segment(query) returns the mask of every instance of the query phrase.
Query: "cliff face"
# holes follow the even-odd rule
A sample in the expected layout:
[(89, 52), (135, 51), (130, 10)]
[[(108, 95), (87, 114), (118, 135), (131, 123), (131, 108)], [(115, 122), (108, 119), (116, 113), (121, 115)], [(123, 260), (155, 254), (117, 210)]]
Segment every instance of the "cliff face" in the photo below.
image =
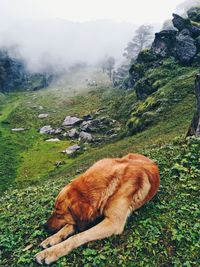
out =
[(18, 60), (11, 58), (6, 51), (0, 51), (0, 92), (5, 93), (22, 90), (37, 90), (48, 86), (52, 79), (52, 75), (44, 74), (30, 74), (26, 69), (24, 64)]
[(26, 87), (27, 83), (27, 75), (23, 64), (17, 60), (11, 59), (5, 51), (0, 51), (0, 91), (4, 93), (12, 91), (14, 88), (17, 89), (23, 89)]
[(181, 66), (193, 66), (200, 67), (200, 8), (193, 8), (188, 11), (188, 18), (184, 18), (174, 13), (172, 22), (175, 29), (167, 30), (163, 30), (160, 32), (155, 34), (155, 38), (150, 49), (144, 50), (139, 54), (137, 59), (135, 63), (131, 65), (129, 72), (129, 77), (123, 80), (120, 86), (125, 89), (131, 88), (135, 88), (138, 99), (144, 99), (151, 94), (157, 90), (152, 84), (149, 80), (144, 78), (146, 72), (151, 69), (161, 66), (166, 59), (172, 58)]

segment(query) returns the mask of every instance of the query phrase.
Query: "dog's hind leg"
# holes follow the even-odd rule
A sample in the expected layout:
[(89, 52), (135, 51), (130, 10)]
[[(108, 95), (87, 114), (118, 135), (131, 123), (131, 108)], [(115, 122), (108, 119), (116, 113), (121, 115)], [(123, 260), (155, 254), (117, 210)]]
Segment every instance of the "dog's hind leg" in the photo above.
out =
[(42, 264), (44, 263), (49, 264), (57, 260), (61, 257), (66, 255), (74, 249), (82, 245), (91, 241), (102, 239), (110, 236), (114, 234), (119, 234), (123, 231), (124, 227), (129, 211), (129, 203), (128, 199), (122, 198), (114, 202), (112, 208), (113, 209), (109, 208), (106, 214), (106, 218), (102, 222), (86, 231), (73, 236), (59, 244), (56, 245), (41, 252), (36, 255), (36, 259), (38, 263)]
[(65, 239), (70, 235), (74, 233), (74, 226), (72, 225), (66, 224), (68, 225), (66, 225), (60, 230), (55, 234), (49, 237), (43, 241), (40, 245), (42, 248), (47, 248), (55, 245), (61, 242)]

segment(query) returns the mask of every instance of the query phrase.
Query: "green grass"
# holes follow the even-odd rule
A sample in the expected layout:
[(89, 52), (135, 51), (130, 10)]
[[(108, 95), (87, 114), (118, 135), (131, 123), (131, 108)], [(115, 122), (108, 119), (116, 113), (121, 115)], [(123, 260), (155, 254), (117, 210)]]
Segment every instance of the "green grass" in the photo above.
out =
[(33, 147), (26, 151), (21, 154), (22, 162), (17, 172), (17, 175), (16, 180), (32, 180), (41, 179), (43, 175), (44, 176), (46, 176), (52, 171), (57, 168), (55, 165), (56, 161), (62, 161), (63, 164), (66, 160), (69, 163), (71, 160), (65, 155), (60, 152), (62, 151), (71, 145), (69, 141), (55, 142), (48, 142), (41, 140), (34, 144)]
[[(59, 260), (54, 266), (111, 266), (115, 265), (120, 266), (199, 266), (199, 235), (200, 225), (198, 219), (200, 214), (198, 209), (199, 201), (198, 191), (200, 186), (198, 178), (200, 174), (199, 169), (200, 160), (199, 158), (200, 140), (192, 139), (185, 142), (176, 141), (172, 144), (157, 148), (153, 148), (145, 150), (138, 150), (154, 159), (159, 165), (161, 176), (161, 185), (159, 193), (152, 201), (136, 212), (129, 218), (124, 232), (121, 236), (111, 237), (101, 241), (96, 241), (77, 249), (67, 256)], [(34, 186), (30, 186), (20, 190), (16, 189), (10, 189), (1, 197), (1, 222), (0, 226), (2, 234), (0, 239), (2, 252), (1, 257), (1, 266), (37, 266), (34, 260), (34, 256), (39, 250), (38, 245), (47, 235), (43, 231), (41, 227), (49, 214), (52, 208), (55, 197), (61, 188), (67, 181), (67, 179), (51, 179), (41, 185)], [(29, 251), (22, 251), (26, 246), (30, 244), (34, 246)]]
[[(183, 121), (189, 117), (190, 119), (194, 111), (195, 106), (194, 87), (194, 83), (195, 77), (198, 71), (197, 68), (191, 67), (183, 67), (174, 62), (175, 61), (171, 59), (166, 59), (160, 67), (153, 68), (149, 70), (145, 73), (145, 77), (151, 85), (155, 92), (148, 97), (142, 101), (137, 102), (133, 105), (131, 115), (129, 120), (127, 124), (131, 133), (135, 133), (139, 131), (143, 130), (151, 125), (162, 123), (162, 121), (168, 119), (169, 123), (179, 120)], [(137, 90), (143, 90), (143, 88), (138, 88), (138, 84), (136, 84)], [(166, 126), (168, 126), (168, 122), (166, 122)]]
[[(159, 193), (152, 201), (136, 212), (129, 218), (124, 233), (119, 237), (113, 237), (100, 241), (93, 242), (74, 251), (70, 255), (59, 260), (54, 266), (132, 266), (196, 266), (200, 264), (198, 257), (198, 235), (199, 227), (198, 218), (199, 214), (198, 205), (199, 174), (200, 164), (199, 155), (200, 141), (196, 139), (185, 140), (185, 135), (194, 113), (195, 106), (194, 87), (196, 68), (182, 68), (167, 60), (160, 68), (150, 70), (146, 73), (158, 90), (144, 101), (138, 101), (134, 91), (123, 91), (113, 87), (104, 75), (87, 69), (64, 78), (61, 82), (41, 91), (16, 94), (5, 96), (0, 94), (0, 130), (1, 134), (0, 151), (0, 188), (3, 192), (1, 197), (0, 220), (0, 230), (2, 234), (0, 238), (0, 266), (37, 266), (34, 260), (35, 253), (39, 251), (38, 245), (46, 236), (41, 227), (50, 213), (55, 198), (61, 188), (74, 177), (81, 173), (98, 160), (104, 157), (119, 157), (131, 152), (139, 152), (151, 157), (158, 163), (161, 173), (161, 185)], [(75, 157), (71, 158), (59, 153), (73, 142), (65, 139), (57, 143), (49, 143), (44, 140), (51, 136), (39, 135), (38, 129), (44, 125), (50, 124), (54, 127), (60, 127), (66, 115), (82, 116), (94, 112), (103, 107), (107, 110), (99, 116), (107, 116), (118, 121), (121, 131), (117, 140), (106, 143), (87, 145), (87, 150), (83, 151)], [(135, 117), (140, 121), (143, 116), (153, 121), (132, 135), (129, 126), (129, 132), (126, 123)], [(87, 87), (85, 79), (90, 77), (98, 81), (98, 87)], [(27, 130), (20, 133), (12, 133), (11, 129), (16, 127), (23, 127)], [(41, 113), (49, 113), (49, 118), (42, 120), (36, 118)], [(56, 160), (61, 160), (64, 164), (57, 169), (55, 165)], [(34, 246), (28, 251), (22, 250), (30, 243)], [(43, 106), (43, 110), (39, 110), (38, 106)]]

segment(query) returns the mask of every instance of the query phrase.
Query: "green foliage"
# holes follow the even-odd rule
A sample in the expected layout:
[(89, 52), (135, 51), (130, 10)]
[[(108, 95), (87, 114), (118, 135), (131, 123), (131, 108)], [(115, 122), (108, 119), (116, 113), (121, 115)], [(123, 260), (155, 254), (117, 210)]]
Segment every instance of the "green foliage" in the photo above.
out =
[[(160, 266), (196, 266), (200, 265), (198, 255), (199, 245), (198, 241), (200, 228), (198, 221), (199, 213), (198, 204), (199, 177), (200, 163), (199, 159), (200, 139), (191, 138), (185, 141), (182, 137), (174, 139), (175, 136), (185, 135), (193, 115), (195, 99), (193, 91), (196, 68), (181, 68), (170, 59), (163, 62), (162, 66), (150, 70), (144, 74), (158, 90), (143, 101), (138, 101), (134, 91), (122, 91), (111, 87), (103, 77), (95, 90), (87, 89), (76, 82), (85, 80), (83, 73), (68, 77), (65, 86), (39, 91), (34, 93), (19, 94), (3, 96), (0, 106), (0, 129), (1, 133), (0, 152), (1, 159), (0, 170), (1, 188), (5, 191), (1, 194), (0, 233), (1, 252), (0, 257), (0, 266), (37, 266), (34, 260), (34, 255), (41, 249), (37, 246), (47, 235), (42, 229), (42, 225), (50, 214), (56, 196), (62, 187), (74, 177), (81, 173), (98, 160), (104, 157), (119, 157), (131, 152), (143, 153), (158, 162), (161, 174), (161, 185), (159, 193), (153, 200), (133, 214), (129, 219), (123, 235), (111, 237), (101, 241), (96, 241), (75, 250), (52, 266), (81, 266)], [(58, 143), (51, 143), (45, 142), (46, 137), (40, 135), (37, 129), (46, 124), (50, 124), (54, 127), (59, 127), (66, 115), (72, 115), (81, 116), (95, 112), (102, 107), (107, 109), (102, 115), (117, 120), (121, 128), (120, 134), (117, 140), (97, 145), (86, 145), (86, 149), (73, 159), (63, 155), (59, 152), (72, 143), (68, 140), (63, 140)], [(128, 124), (130, 132), (135, 128), (135, 134), (125, 137), (127, 117), (133, 125)], [(25, 127), (26, 131), (19, 133), (10, 132), (13, 127)], [(48, 119), (38, 120), (38, 113), (49, 113)], [(63, 165), (58, 168), (54, 167), (57, 160), (63, 161)], [(37, 107), (43, 106), (42, 112)]]
[[(161, 123), (159, 122), (165, 117), (171, 117), (176, 122), (179, 116), (182, 121), (183, 117), (187, 120), (188, 115), (191, 117), (194, 111), (193, 107), (191, 111), (188, 107), (194, 105), (194, 82), (197, 71), (194, 67), (182, 67), (175, 62), (172, 58), (168, 58), (170, 59), (165, 60), (160, 67), (150, 69), (145, 73), (145, 77), (137, 82), (135, 86), (136, 93), (141, 96), (150, 95), (145, 100), (136, 102), (133, 106), (130, 118), (127, 124), (129, 128), (131, 133), (135, 133), (144, 129), (151, 124)], [(178, 109), (178, 106), (182, 111), (182, 113), (176, 113), (172, 110)], [(183, 101), (187, 103), (184, 107)]]
[(138, 56), (137, 61), (143, 63), (152, 63), (154, 61), (158, 60), (158, 59), (157, 55), (153, 53), (150, 49), (145, 49), (141, 51)]
[(140, 77), (143, 76), (143, 75), (145, 71), (145, 66), (146, 65), (142, 64), (134, 63), (136, 64), (132, 64), (130, 69), (129, 72), (130, 74), (134, 72), (136, 72)]
[[(175, 139), (173, 143), (159, 147), (154, 147), (137, 151), (153, 158), (158, 163), (161, 174), (161, 185), (160, 190), (156, 197), (146, 205), (134, 213), (128, 220), (124, 233), (120, 236), (111, 237), (101, 241), (92, 242), (75, 250), (67, 256), (60, 259), (54, 266), (113, 266), (113, 264), (119, 266), (199, 266), (199, 237), (200, 225), (198, 221), (199, 217), (199, 204), (198, 192), (200, 188), (199, 177), (200, 161), (199, 157), (200, 139), (191, 138), (185, 142), (180, 139)], [(41, 226), (49, 215), (52, 208), (55, 197), (60, 189), (68, 180), (59, 178), (44, 182), (35, 186), (29, 186), (23, 189), (10, 189), (2, 195), (1, 200), (0, 230), (3, 234), (0, 236), (1, 250), (1, 266), (36, 266), (34, 259), (34, 255), (41, 249), (37, 246), (47, 235), (43, 231)], [(31, 243), (32, 247), (26, 251), (22, 251)]]

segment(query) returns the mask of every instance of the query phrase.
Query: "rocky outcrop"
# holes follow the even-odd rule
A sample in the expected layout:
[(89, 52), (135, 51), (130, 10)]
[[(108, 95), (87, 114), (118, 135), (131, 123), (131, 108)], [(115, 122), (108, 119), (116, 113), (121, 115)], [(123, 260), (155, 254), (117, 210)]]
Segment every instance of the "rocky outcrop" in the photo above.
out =
[(129, 73), (129, 77), (124, 79), (119, 87), (127, 89), (130, 88), (134, 88), (139, 99), (143, 99), (157, 90), (153, 83), (145, 78), (145, 72), (150, 69), (158, 67), (167, 58), (172, 57), (180, 64), (184, 65), (188, 65), (195, 64), (195, 66), (200, 66), (200, 23), (198, 23), (200, 18), (200, 8), (193, 8), (188, 11), (188, 18), (184, 18), (174, 13), (172, 22), (175, 29), (169, 30), (163, 30), (155, 34), (155, 38), (150, 49), (146, 49), (140, 52), (135, 62), (130, 67)]
[(198, 50), (195, 38), (200, 36), (200, 28), (196, 27), (197, 26), (192, 25), (190, 19), (186, 19), (176, 14), (173, 14), (173, 19), (172, 21), (174, 26), (179, 31), (173, 30), (163, 31), (156, 33), (154, 43), (153, 41), (152, 48), (153, 52), (162, 57), (171, 56), (175, 57), (180, 63), (186, 64), (192, 62), (197, 54)]
[(186, 63), (190, 62), (194, 58), (197, 53), (197, 48), (195, 40), (191, 37), (189, 33), (190, 33), (187, 29), (183, 29), (177, 36), (176, 39), (176, 43), (175, 47), (176, 51), (176, 55), (178, 59), (181, 63)]

